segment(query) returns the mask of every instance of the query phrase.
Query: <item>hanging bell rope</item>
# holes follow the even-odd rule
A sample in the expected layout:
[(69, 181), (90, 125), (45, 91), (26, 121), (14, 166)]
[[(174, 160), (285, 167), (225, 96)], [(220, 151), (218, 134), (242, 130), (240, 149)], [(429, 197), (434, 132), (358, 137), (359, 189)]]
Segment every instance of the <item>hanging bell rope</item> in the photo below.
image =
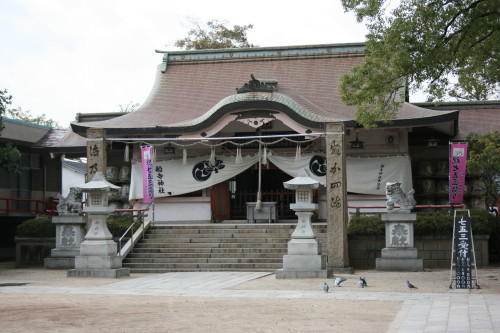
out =
[(261, 180), (262, 166), (261, 145), (259, 142), (258, 163), (258, 190), (257, 195), (256, 208), (257, 210), (261, 210)]
[(211, 166), (215, 166), (216, 164), (215, 150), (215, 146), (212, 146), (211, 148), (211, 152), (209, 160), (209, 162)]
[(124, 160), (125, 162), (129, 162), (130, 161), (129, 150), (129, 144), (127, 144), (125, 145)]
[(183, 151), (183, 164), (184, 166), (187, 165), (187, 149), (184, 148)]
[(237, 150), (235, 161), (236, 164), (241, 164), (242, 162), (241, 146), (240, 148), (238, 145)]
[(296, 154), (295, 159), (296, 161), (300, 161), (301, 157), (301, 148), (300, 143), (297, 143)]

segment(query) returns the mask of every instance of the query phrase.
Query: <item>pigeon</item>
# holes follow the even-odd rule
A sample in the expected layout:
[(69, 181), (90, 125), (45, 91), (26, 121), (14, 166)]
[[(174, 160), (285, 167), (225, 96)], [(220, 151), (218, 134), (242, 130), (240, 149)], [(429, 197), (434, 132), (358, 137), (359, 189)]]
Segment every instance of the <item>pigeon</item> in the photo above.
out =
[(366, 287), (367, 287), (367, 283), (365, 278), (364, 277), (360, 277), (358, 283), (359, 286), (363, 288)]
[(411, 283), (407, 280), (407, 285), (409, 289), (419, 289)]
[(330, 292), (329, 291), (329, 287), (327, 283), (325, 282), (323, 286), (323, 291), (326, 293)]
[(340, 284), (345, 281), (346, 281), (346, 278), (340, 277), (336, 277), (334, 281), (334, 285), (337, 287), (341, 287)]

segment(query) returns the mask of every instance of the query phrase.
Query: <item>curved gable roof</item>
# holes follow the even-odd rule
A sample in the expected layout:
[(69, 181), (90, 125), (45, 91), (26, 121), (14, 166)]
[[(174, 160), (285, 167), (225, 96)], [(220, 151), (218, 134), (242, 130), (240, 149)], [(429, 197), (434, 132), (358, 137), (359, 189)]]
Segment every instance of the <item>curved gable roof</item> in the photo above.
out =
[[(138, 110), (114, 119), (89, 123), (72, 123), (73, 131), (83, 135), (88, 127), (105, 128), (109, 134), (150, 134), (188, 132), (214, 122), (225, 113), (246, 109), (265, 109), (278, 110), (285, 113), (299, 122), (311, 127), (322, 128), (325, 122), (343, 121), (352, 123), (356, 109), (344, 105), (340, 100), (338, 88), (341, 76), (351, 68), (363, 62), (364, 43), (284, 47), (212, 50), (164, 52), (163, 63), (159, 65), (155, 82), (149, 97)], [(273, 92), (256, 92), (235, 94), (235, 90), (248, 81), (251, 74), (260, 79), (272, 79), (277, 81), (277, 89)], [(437, 112), (416, 107), (405, 103), (398, 115), (396, 122), (419, 121), (435, 117)], [(447, 116), (453, 118), (453, 110)], [(442, 111), (439, 116), (443, 117)]]

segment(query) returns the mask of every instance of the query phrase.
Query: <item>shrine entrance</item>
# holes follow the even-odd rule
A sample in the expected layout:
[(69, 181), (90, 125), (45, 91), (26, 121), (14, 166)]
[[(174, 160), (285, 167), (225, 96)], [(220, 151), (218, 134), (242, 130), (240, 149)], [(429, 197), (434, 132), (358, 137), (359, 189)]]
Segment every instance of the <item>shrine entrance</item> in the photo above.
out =
[[(296, 219), (295, 213), (290, 208), (290, 203), (293, 203), (295, 199), (295, 192), (284, 188), (283, 182), (290, 180), (292, 177), (280, 170), (270, 162), (268, 166), (263, 166), (261, 172), (261, 202), (276, 202), (276, 208), (279, 219)], [(247, 219), (247, 202), (257, 202), (259, 172), (257, 164), (231, 179), (229, 183), (230, 199), (230, 213), (231, 219)]]

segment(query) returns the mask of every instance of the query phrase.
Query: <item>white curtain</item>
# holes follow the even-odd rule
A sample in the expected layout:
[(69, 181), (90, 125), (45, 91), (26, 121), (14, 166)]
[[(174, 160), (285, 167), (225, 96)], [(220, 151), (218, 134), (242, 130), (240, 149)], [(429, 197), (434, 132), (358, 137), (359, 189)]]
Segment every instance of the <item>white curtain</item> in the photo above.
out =
[[(210, 165), (210, 155), (205, 155), (194, 158), (188, 158), (184, 165), (183, 159), (155, 162), (154, 169), (155, 197), (164, 197), (188, 193), (200, 190), (214, 185), (229, 179), (244, 171), (253, 165), (258, 161), (258, 156), (243, 156), (240, 163), (235, 163), (235, 156), (215, 155), (216, 161), (215, 165)], [(140, 162), (132, 163), (131, 174), (131, 184), (130, 188), (129, 199), (142, 199), (142, 168)]]
[[(229, 179), (243, 172), (258, 161), (257, 155), (243, 157), (241, 163), (235, 163), (235, 156), (216, 155), (216, 165), (209, 164), (210, 155), (206, 155), (195, 158), (189, 158), (184, 166), (182, 159), (156, 162), (154, 166), (155, 192), (155, 197), (163, 197), (184, 194), (206, 188)], [(390, 182), (400, 182), (405, 193), (413, 188), (410, 157), (406, 156), (390, 156), (386, 157), (347, 157), (347, 192), (363, 194), (385, 195), (385, 183)], [(325, 154), (320, 153), (303, 153), (298, 161), (295, 156), (278, 156), (268, 152), (267, 159), (292, 178), (297, 176), (300, 170), (305, 168), (311, 177), (325, 185), (327, 168)], [(142, 199), (142, 171), (140, 163), (132, 163), (130, 199)]]

